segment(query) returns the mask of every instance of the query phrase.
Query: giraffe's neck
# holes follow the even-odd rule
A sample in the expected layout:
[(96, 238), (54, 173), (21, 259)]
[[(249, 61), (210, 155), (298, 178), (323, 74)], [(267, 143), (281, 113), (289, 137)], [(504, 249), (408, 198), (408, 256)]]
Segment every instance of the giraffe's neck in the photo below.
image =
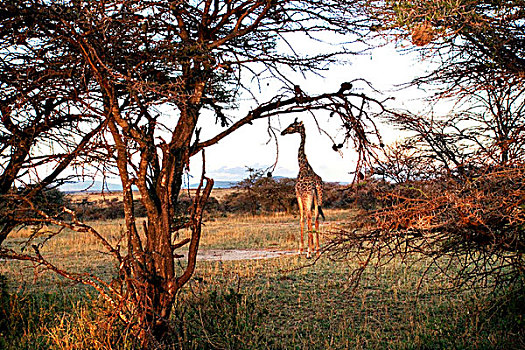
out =
[(298, 152), (299, 172), (301, 173), (313, 171), (309, 163), (308, 162), (305, 152), (305, 143), (306, 135), (304, 129), (300, 130), (301, 140), (300, 146)]

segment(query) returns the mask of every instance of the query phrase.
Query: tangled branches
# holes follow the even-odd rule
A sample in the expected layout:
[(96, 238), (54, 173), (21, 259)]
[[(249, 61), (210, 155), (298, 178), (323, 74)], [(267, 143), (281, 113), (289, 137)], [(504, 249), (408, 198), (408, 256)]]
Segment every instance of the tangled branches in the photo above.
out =
[(525, 251), (525, 166), (522, 164), (514, 167), (488, 168), (464, 178), (442, 177), (431, 180), (407, 182), (393, 186), (382, 194), (383, 208), (370, 212), (358, 219), (359, 228), (341, 230), (334, 233), (333, 239), (326, 248), (334, 259), (357, 260), (361, 266), (353, 276), (356, 283), (365, 268), (369, 266), (381, 267), (395, 258), (401, 258), (404, 262), (430, 258), (431, 263), (427, 269), (452, 278), (457, 286), (468, 284), (472, 285), (497, 286), (518, 281), (525, 271), (523, 255)]

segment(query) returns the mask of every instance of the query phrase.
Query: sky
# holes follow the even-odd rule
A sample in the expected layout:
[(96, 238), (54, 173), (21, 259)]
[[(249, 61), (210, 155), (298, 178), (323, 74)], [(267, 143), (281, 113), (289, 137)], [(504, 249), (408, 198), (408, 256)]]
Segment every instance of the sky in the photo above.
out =
[[(216, 144), (207, 148), (205, 152), (206, 164), (206, 175), (216, 181), (237, 182), (249, 176), (248, 168), (265, 170), (277, 163), (272, 176), (296, 177), (298, 172), (297, 153), (300, 141), (299, 134), (281, 136), (280, 132), (286, 128), (296, 117), (305, 123), (306, 137), (305, 151), (308, 159), (315, 172), (326, 182), (351, 183), (356, 166), (357, 152), (350, 147), (345, 146), (340, 152), (333, 151), (331, 140), (318, 129), (314, 120), (308, 113), (283, 116), (273, 120), (273, 126), (277, 128), (278, 153), (275, 142), (268, 136), (266, 119), (256, 121), (239, 129)], [(395, 87), (407, 82), (426, 71), (428, 63), (420, 61), (418, 55), (402, 53), (402, 49), (391, 44), (371, 50), (365, 54), (347, 57), (348, 63), (331, 66), (328, 71), (323, 72), (323, 77), (298, 75), (290, 77), (294, 84), (298, 84), (307, 95), (325, 92), (337, 91), (341, 83), (358, 79), (365, 79), (377, 90), (382, 91), (382, 95), (374, 94), (378, 99), (395, 98), (389, 102), (389, 107), (407, 109), (414, 111), (422, 109), (423, 103), (417, 99), (425, 96), (425, 92), (412, 88), (408, 90), (400, 90)], [(266, 102), (282, 92), (280, 83), (270, 82), (260, 90), (254, 85), (252, 92), (260, 102)], [(328, 114), (316, 114), (317, 121), (338, 143), (344, 138), (339, 123), (334, 120), (328, 123)], [(185, 186), (198, 183), (202, 170), (202, 157), (199, 153), (190, 160), (190, 169), (184, 180)], [(224, 130), (217, 126), (210, 126), (216, 119), (211, 112), (201, 117), (202, 127), (201, 140), (205, 140)], [(236, 110), (230, 110), (227, 114), (235, 121), (245, 116), (255, 105), (252, 99), (242, 95)], [(389, 144), (404, 136), (390, 126), (383, 125), (378, 121), (383, 142)], [(120, 184), (120, 179), (115, 176), (110, 176), (105, 180), (111, 184)], [(353, 91), (363, 92), (368, 95), (374, 93), (369, 89), (361, 89), (357, 86)], [(298, 43), (308, 49), (313, 43), (305, 41)], [(158, 111), (170, 115), (171, 111), (167, 109)], [(324, 50), (319, 43), (317, 50)]]
[[(350, 58), (349, 64), (333, 66), (321, 77), (307, 77), (297, 76), (293, 83), (300, 85), (304, 93), (311, 94), (322, 91), (337, 91), (341, 83), (361, 78), (371, 82), (375, 89), (385, 92), (380, 97), (395, 97), (395, 100), (389, 102), (391, 107), (415, 110), (422, 106), (418, 98), (423, 96), (423, 92), (414, 89), (397, 91), (396, 86), (409, 81), (426, 70), (428, 63), (420, 62), (416, 55), (402, 54), (393, 44), (371, 50), (367, 55), (361, 55)], [(352, 171), (355, 170), (357, 153), (351, 148), (343, 148), (341, 154), (332, 151), (332, 141), (318, 130), (310, 115), (305, 113), (280, 118), (274, 126), (279, 128), (278, 136), (279, 150), (274, 176), (295, 177), (298, 171), (297, 151), (301, 137), (297, 134), (281, 136), (280, 132), (290, 124), (297, 117), (304, 122), (306, 130), (306, 153), (309, 161), (314, 170), (326, 182), (351, 182), (353, 178)], [(274, 164), (277, 155), (275, 141), (268, 142), (267, 120), (259, 120), (238, 130), (217, 144), (206, 149), (206, 175), (217, 181), (237, 181), (248, 176), (247, 168), (266, 169)], [(201, 171), (202, 158), (198, 155), (193, 157), (190, 166), (190, 183), (197, 182)], [(401, 136), (399, 132), (388, 126), (381, 126), (381, 135), (385, 144), (392, 143)], [(331, 135), (338, 135), (338, 123), (327, 123), (327, 118), (320, 115), (318, 120)], [(237, 119), (245, 115), (251, 104), (247, 101), (244, 105), (240, 102), (238, 111), (230, 112), (234, 117), (237, 113)], [(260, 101), (266, 101), (279, 91), (260, 91)]]

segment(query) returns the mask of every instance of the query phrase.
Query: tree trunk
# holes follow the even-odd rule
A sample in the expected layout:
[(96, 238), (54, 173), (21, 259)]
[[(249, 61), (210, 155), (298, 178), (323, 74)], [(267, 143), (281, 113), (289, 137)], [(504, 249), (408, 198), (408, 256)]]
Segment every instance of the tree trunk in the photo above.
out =
[[(202, 213), (206, 202), (210, 195), (213, 184), (213, 180), (207, 179), (206, 187), (201, 192), (202, 182), (195, 196), (193, 205), (189, 220), (189, 227), (192, 232), (187, 260), (187, 265), (182, 275), (178, 277), (175, 274), (174, 263), (175, 255), (173, 250), (180, 246), (171, 242), (172, 229), (166, 229), (167, 224), (173, 225), (173, 218), (167, 215), (171, 211), (168, 206), (162, 206), (162, 210), (157, 217), (148, 215), (148, 222), (146, 236), (149, 243), (146, 247), (145, 254), (147, 261), (143, 282), (144, 287), (140, 291), (140, 296), (137, 301), (136, 309), (143, 310), (143, 314), (139, 317), (138, 322), (140, 329), (139, 337), (143, 347), (152, 347), (156, 341), (160, 341), (169, 334), (170, 328), (169, 320), (177, 292), (189, 279), (195, 270), (198, 247), (201, 233)], [(169, 222), (164, 221), (167, 217)]]
[[(128, 243), (127, 270), (123, 277), (128, 293), (124, 302), (133, 306), (128, 310), (134, 310), (140, 343), (145, 348), (150, 348), (167, 335), (170, 329), (169, 320), (177, 292), (189, 279), (194, 271), (201, 229), (202, 211), (214, 182), (207, 179), (206, 185), (202, 190), (203, 180), (195, 197), (187, 226), (193, 231), (189, 242), (190, 246), (187, 265), (182, 275), (177, 278), (175, 268), (175, 249), (183, 245), (172, 242), (173, 236), (181, 227), (175, 217), (176, 207), (182, 184), (182, 176), (189, 163), (190, 144), (194, 131), (200, 106), (191, 105), (180, 109), (181, 115), (172, 135), (172, 141), (167, 145), (161, 145), (162, 160), (158, 160), (157, 147), (147, 147), (154, 144), (153, 135), (134, 133), (126, 129), (125, 119), (120, 118), (118, 110), (113, 111), (117, 123), (111, 123), (110, 128), (116, 145), (118, 166), (123, 188), (123, 196)], [(144, 236), (139, 235), (134, 214), (132, 184), (136, 184), (141, 194), (141, 200), (146, 209), (147, 221), (143, 226)], [(140, 148), (141, 161), (139, 169), (134, 178), (128, 173), (132, 160), (126, 146), (128, 142), (137, 142), (144, 146)]]

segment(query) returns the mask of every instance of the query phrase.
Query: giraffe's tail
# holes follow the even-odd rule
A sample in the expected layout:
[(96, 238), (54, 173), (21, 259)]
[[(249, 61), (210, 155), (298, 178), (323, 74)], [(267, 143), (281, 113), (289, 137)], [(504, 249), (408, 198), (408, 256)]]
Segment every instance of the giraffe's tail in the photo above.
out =
[(319, 197), (320, 197), (319, 195), (318, 188), (316, 187), (314, 187), (315, 200), (316, 206), (318, 206), (318, 211), (321, 216), (323, 220), (326, 220), (321, 205), (319, 205), (322, 201)]

